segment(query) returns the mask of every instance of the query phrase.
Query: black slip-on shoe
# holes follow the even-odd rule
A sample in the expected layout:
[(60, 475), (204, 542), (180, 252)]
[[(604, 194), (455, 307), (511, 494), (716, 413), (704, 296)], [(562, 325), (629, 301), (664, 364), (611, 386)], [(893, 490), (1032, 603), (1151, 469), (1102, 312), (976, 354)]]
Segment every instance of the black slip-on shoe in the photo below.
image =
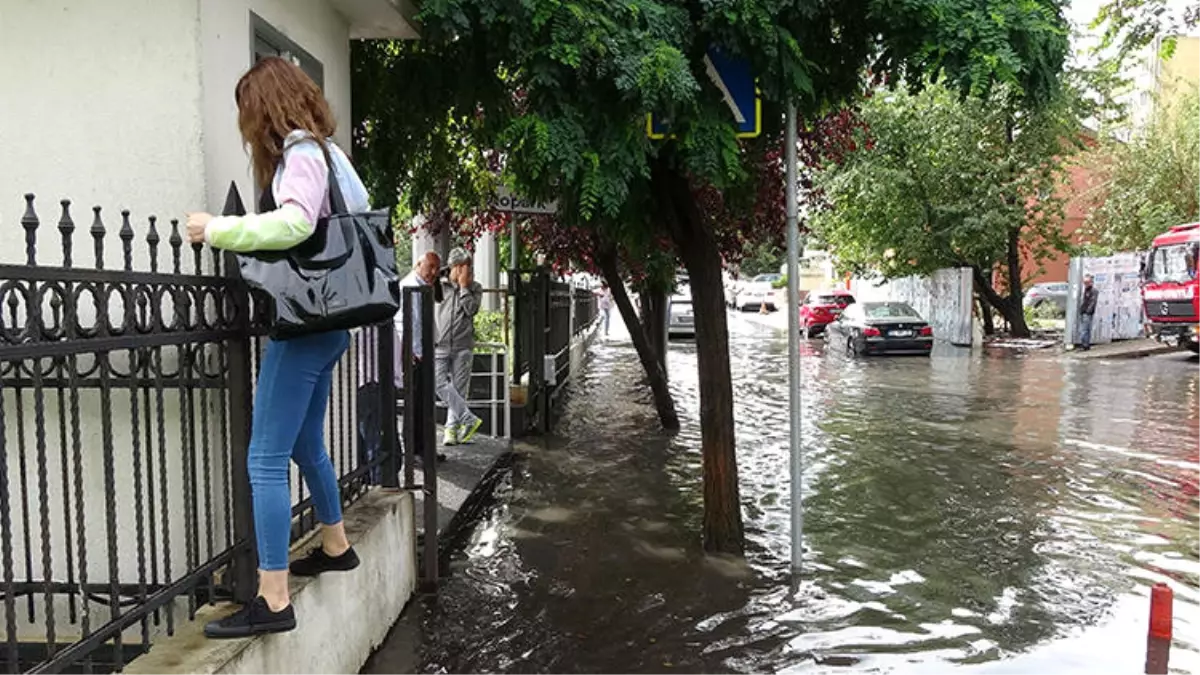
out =
[(272, 612), (263, 596), (257, 596), (249, 603), (233, 614), (223, 619), (210, 622), (204, 628), (205, 636), (212, 639), (232, 639), (264, 634), (288, 632), (296, 627), (295, 613), (291, 605), (278, 612)]
[(360, 561), (352, 546), (339, 556), (333, 557), (324, 552), (323, 548), (318, 546), (305, 557), (291, 563), (289, 567), (291, 573), (297, 576), (309, 577), (316, 576), (325, 572), (344, 571), (350, 571), (359, 566)]

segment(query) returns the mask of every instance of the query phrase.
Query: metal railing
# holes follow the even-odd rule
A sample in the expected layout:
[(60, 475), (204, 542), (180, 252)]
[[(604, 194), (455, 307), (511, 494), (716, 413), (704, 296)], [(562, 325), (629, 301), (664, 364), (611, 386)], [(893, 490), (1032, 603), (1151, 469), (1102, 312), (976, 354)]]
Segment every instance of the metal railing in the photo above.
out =
[[(161, 225), (153, 216), (136, 228), (126, 210), (114, 240), (98, 206), (88, 229), (78, 237), (69, 201), (63, 200), (54, 231), (44, 226), (30, 194), (22, 217), (26, 246), (21, 264), (0, 264), (0, 581), (0, 672), (118, 671), (161, 635), (170, 635), (203, 604), (225, 599), (247, 601), (257, 590), (249, 480), (246, 468), (255, 379), (265, 341), (264, 299), (248, 292), (236, 273), (235, 259), (184, 242), (178, 221)], [(335, 371), (326, 427), (327, 443), (347, 507), (363, 496), (373, 482), (400, 487), (396, 425), (385, 425), (383, 451), (372, 457), (363, 453), (356, 422), (365, 372), (378, 372), (385, 385), (376, 389), (382, 410), (397, 409), (392, 359), (371, 359), (396, 347), (392, 330), (356, 333), (352, 346)], [(424, 486), (414, 485), (412, 452), (433, 446), (432, 423), (415, 429), (410, 414), (404, 416), (406, 433), (405, 487), (436, 490), (436, 462), (426, 462)], [(317, 523), (300, 473), (293, 473), (293, 541), (307, 535)], [(226, 214), (245, 212), (234, 186), (226, 203)], [(406, 411), (433, 388), (420, 392), (405, 389)], [(38, 248), (57, 238), (53, 261)], [(425, 502), (436, 524), (436, 494)], [(424, 338), (431, 345), (431, 307)], [(105, 245), (117, 248), (115, 268)]]
[(554, 427), (557, 403), (570, 377), (573, 345), (598, 325), (598, 301), (591, 291), (551, 280), (545, 269), (539, 269), (524, 279), (518, 274), (510, 274), (510, 284), (516, 300), (516, 319), (514, 323), (514, 376), (519, 382), (527, 374), (526, 420), (529, 427), (545, 433)]
[(464, 394), (469, 407), (484, 420), (487, 435), (499, 438), (512, 437), (511, 422), (510, 370), (508, 366), (510, 355), (508, 347), (504, 343), (487, 342), (475, 344), (474, 365), (471, 373), (469, 391)]

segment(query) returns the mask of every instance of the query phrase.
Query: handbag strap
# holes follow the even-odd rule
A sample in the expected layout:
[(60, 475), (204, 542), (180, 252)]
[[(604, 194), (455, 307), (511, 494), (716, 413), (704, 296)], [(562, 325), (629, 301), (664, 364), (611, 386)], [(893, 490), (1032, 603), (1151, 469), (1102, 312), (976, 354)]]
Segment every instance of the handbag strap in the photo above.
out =
[[(335, 164), (326, 142), (317, 140), (313, 137), (307, 137), (303, 140), (312, 140), (318, 144), (324, 156), (327, 165), (328, 193), (331, 215), (348, 213), (348, 209), (338, 180)], [(275, 210), (278, 206), (274, 198), (272, 181), (262, 192), (259, 203), (259, 212), (265, 212)]]
[(337, 176), (334, 160), (326, 142), (324, 141), (317, 141), (325, 157), (328, 170), (328, 191), (330, 203), (331, 215), (349, 213), (340, 186)]

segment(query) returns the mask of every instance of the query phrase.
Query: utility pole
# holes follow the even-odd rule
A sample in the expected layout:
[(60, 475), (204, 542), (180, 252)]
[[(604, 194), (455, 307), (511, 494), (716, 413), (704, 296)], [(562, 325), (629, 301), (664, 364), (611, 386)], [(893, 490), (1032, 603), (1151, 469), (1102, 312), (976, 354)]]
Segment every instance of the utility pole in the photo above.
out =
[(791, 515), (791, 561), (793, 574), (800, 571), (803, 551), (803, 523), (801, 485), (803, 462), (800, 433), (802, 413), (801, 396), (800, 350), (798, 324), (799, 318), (799, 250), (801, 245), (798, 221), (797, 170), (797, 109), (794, 101), (789, 101), (787, 110), (785, 142), (786, 180), (786, 211), (788, 254), (788, 287), (789, 405), (790, 423), (789, 427)]

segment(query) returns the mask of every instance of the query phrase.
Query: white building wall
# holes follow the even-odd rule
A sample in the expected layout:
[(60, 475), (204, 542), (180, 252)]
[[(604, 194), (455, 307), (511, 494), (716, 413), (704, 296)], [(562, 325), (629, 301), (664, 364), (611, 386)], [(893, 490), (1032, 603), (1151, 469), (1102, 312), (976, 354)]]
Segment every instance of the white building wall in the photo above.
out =
[[(199, 10), (196, 0), (4, 0), (0, 4), (0, 200), (0, 262), (22, 262), (24, 232), (17, 226), (24, 208), (22, 193), (36, 193), (42, 222), (57, 223), (60, 198), (72, 199), (77, 241), (85, 239), (93, 205), (104, 206), (104, 222), (111, 231), (120, 227), (120, 209), (129, 209), (138, 232), (144, 236), (146, 217), (153, 213), (164, 219), (180, 216), (189, 205), (202, 205), (205, 193), (200, 108)], [(50, 263), (62, 262), (57, 247), (44, 245), (40, 260)], [(90, 247), (79, 246), (78, 264), (91, 264)], [(110, 248), (109, 263), (117, 264), (116, 248)]]
[[(169, 221), (193, 209), (220, 210), (230, 180), (237, 180), (249, 207), (253, 195), (247, 158), (237, 130), (233, 86), (252, 62), (251, 10), (323, 63), (324, 88), (339, 121), (338, 142), (349, 150), (350, 98), (348, 26), (323, 0), (0, 0), (0, 225), (0, 263), (23, 263), (25, 234), (20, 225), (26, 191), (37, 194), (42, 227), (39, 263), (60, 265), (59, 198), (73, 199), (75, 266), (92, 267), (91, 206), (104, 206), (106, 268), (120, 268), (120, 209), (129, 209), (135, 234), (133, 268), (148, 271), (147, 216), (159, 216), (159, 269), (170, 271)], [(139, 579), (132, 416), (128, 389), (117, 389), (112, 396), (111, 427), (104, 426), (99, 391), (81, 390), (78, 419), (82, 465), (75, 467), (68, 440), (66, 495), (62, 483), (64, 458), (58, 423), (61, 414), (55, 389), (44, 392), (46, 427), (39, 427), (31, 390), (0, 396), (6, 471), (11, 480), (13, 554), (18, 581), (44, 579), (40, 514), (44, 494), (49, 522), (50, 578), (68, 580), (68, 527), (74, 550), (80, 537), (73, 492), (77, 476), (84, 494), (88, 582), (108, 582), (110, 569), (104, 493), (116, 496), (116, 566), (123, 584)], [(166, 581), (167, 555), (172, 579), (187, 570), (182, 408), (178, 389), (169, 389), (150, 407), (152, 432), (147, 448), (147, 411), (142, 407), (138, 431), (145, 492), (153, 471), (155, 501), (140, 508), (148, 548), (152, 529), (159, 543), (153, 557), (159, 583)], [(197, 394), (193, 409), (197, 451), (199, 526), (203, 529), (209, 511), (217, 528), (191, 555), (201, 561), (227, 545), (224, 525), (228, 500), (227, 465), (215, 394)], [(339, 374), (338, 407), (330, 412), (329, 444), (348, 458), (354, 413), (345, 402), (354, 384)], [(31, 622), (22, 597), (17, 629), (24, 639), (38, 639), (44, 619), (44, 599), (39, 594)], [(52, 599), (61, 637), (79, 629), (69, 620), (66, 595)], [(93, 629), (109, 618), (103, 599), (87, 603)], [(113, 447), (113, 486), (106, 485), (103, 457), (106, 437)], [(46, 489), (39, 487), (39, 431), (45, 434)], [(163, 349), (164, 370), (173, 371), (179, 363), (174, 348)], [(82, 322), (91, 324), (93, 301), (85, 293), (80, 309)], [(204, 438), (209, 442), (211, 482), (203, 482)], [(113, 354), (114, 365), (125, 371), (127, 353)], [(210, 373), (216, 365), (215, 347), (206, 356)], [(79, 579), (78, 553), (73, 551), (74, 578)], [(164, 512), (162, 479), (169, 495)], [(153, 467), (147, 466), (146, 451), (153, 452)], [(191, 254), (185, 251), (184, 266), (190, 270)], [(23, 565), (28, 552), (32, 566), (28, 573)]]
[(324, 0), (203, 0), (200, 4), (204, 141), (204, 167), (208, 185), (207, 198), (209, 207), (216, 212), (222, 207), (231, 180), (236, 181), (248, 209), (253, 209), (253, 191), (248, 155), (244, 150), (238, 128), (234, 92), (237, 81), (253, 63), (251, 11), (320, 61), (323, 67), (324, 89), (338, 123), (337, 141), (344, 150), (350, 151), (350, 56), (348, 23)]

